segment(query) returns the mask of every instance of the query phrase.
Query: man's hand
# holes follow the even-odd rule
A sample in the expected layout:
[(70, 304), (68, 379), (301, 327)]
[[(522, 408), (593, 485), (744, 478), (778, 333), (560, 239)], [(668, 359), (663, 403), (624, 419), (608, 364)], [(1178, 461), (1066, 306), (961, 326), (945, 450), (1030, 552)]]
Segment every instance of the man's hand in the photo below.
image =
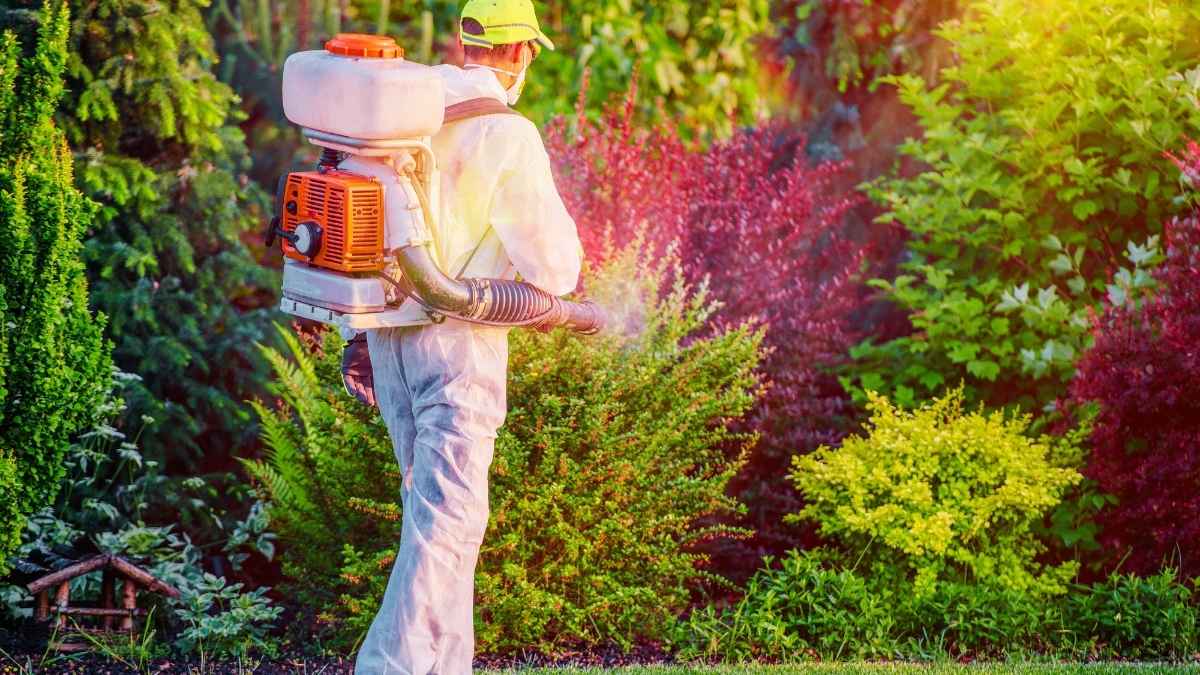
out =
[(341, 368), (344, 387), (349, 394), (368, 406), (376, 407), (377, 403), (373, 386), (373, 372), (365, 333), (359, 333), (349, 341), (344, 349)]

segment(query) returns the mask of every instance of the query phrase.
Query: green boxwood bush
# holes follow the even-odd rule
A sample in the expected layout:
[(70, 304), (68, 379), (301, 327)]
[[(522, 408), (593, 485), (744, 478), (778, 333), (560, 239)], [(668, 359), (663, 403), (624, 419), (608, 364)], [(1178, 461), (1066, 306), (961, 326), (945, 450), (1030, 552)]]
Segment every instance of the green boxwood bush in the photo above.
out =
[(835, 538), (877, 575), (912, 581), (917, 594), (930, 595), (941, 581), (962, 580), (1038, 596), (1062, 593), (1079, 564), (1042, 565), (1037, 558), (1047, 549), (1033, 530), (1060, 501), (1067, 489), (1082, 480), (1079, 472), (1062, 464), (1078, 461), (1077, 436), (1031, 438), (1028, 434), (1029, 416), (1008, 417), (1003, 413), (965, 412), (961, 387), (911, 413), (871, 392), (868, 407), (870, 418), (864, 434), (847, 438), (839, 448), (823, 447), (811, 454), (794, 458), (792, 476), (807, 505), (793, 516), (817, 522), (823, 535)]
[[(690, 543), (730, 532), (728, 527), (697, 527), (698, 517), (733, 512), (739, 507), (724, 491), (743, 460), (725, 455), (730, 444), (751, 441), (726, 427), (753, 404), (761, 385), (754, 371), (760, 359), (761, 332), (747, 326), (703, 331), (713, 309), (702, 287), (693, 294), (679, 278), (672, 255), (652, 263), (633, 245), (587, 276), (588, 294), (615, 312), (617, 332), (584, 338), (560, 330), (545, 334), (519, 330), (510, 333), (509, 413), (498, 439), (491, 471), (490, 523), (476, 576), (477, 646), (482, 650), (549, 649), (569, 643), (629, 642), (659, 636), (670, 619), (687, 605), (690, 584), (705, 576), (703, 556), (689, 551)], [(265, 459), (245, 464), (271, 500), (272, 521), (280, 536), (284, 569), (303, 601), (320, 610), (345, 643), (365, 634), (382, 596), (398, 542), (400, 509), (398, 473), (388, 435), (377, 414), (344, 395), (337, 369), (341, 339), (328, 333), (314, 354), (289, 335), (294, 362), (278, 352), (268, 352), (277, 372), (278, 407), (258, 406), (269, 451)]]
[[(1149, 284), (1147, 269), (1155, 260), (1153, 240), (1165, 217), (1182, 209), (1173, 185), (1181, 174), (1162, 154), (1200, 131), (1200, 4), (1154, 0), (1082, 0), (1032, 3), (1021, 0), (976, 0), (960, 19), (946, 23), (938, 33), (954, 47), (955, 64), (941, 71), (933, 84), (913, 74), (888, 78), (920, 122), (924, 134), (903, 144), (900, 152), (922, 171), (879, 181), (870, 188), (871, 197), (886, 210), (881, 221), (898, 225), (910, 238), (909, 255), (896, 279), (878, 282), (889, 299), (908, 311), (913, 330), (909, 335), (880, 344), (867, 342), (854, 351), (858, 362), (845, 384), (884, 392), (907, 407), (963, 379), (970, 399), (1001, 405), (1016, 402), (1034, 409), (1063, 394), (1075, 361), (1091, 340), (1088, 312), (1107, 296), (1119, 300)], [(1112, 282), (1109, 276), (1120, 267), (1129, 271)]]

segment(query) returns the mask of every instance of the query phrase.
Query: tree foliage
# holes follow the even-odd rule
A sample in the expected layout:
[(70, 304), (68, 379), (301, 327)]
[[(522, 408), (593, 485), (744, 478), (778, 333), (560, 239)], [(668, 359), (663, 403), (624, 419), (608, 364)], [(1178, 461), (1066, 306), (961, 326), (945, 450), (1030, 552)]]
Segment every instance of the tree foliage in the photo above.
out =
[(939, 24), (958, 15), (962, 0), (869, 0), (781, 0), (771, 3), (772, 30), (766, 49), (766, 70), (783, 83), (783, 101), (776, 106), (778, 113), (809, 125), (808, 151), (811, 156), (826, 159), (853, 159), (853, 171), (861, 178), (874, 178), (885, 172), (894, 160), (897, 146), (905, 137), (917, 134), (916, 120), (899, 102), (894, 88), (880, 86), (880, 78), (903, 73), (918, 74), (934, 82), (941, 68), (949, 63), (949, 44), (934, 33)]
[(1092, 0), (1064, 3), (1029, 3), (1018, 0), (988, 0), (971, 4), (964, 17), (938, 31), (954, 47), (957, 63), (941, 71), (936, 86), (911, 73), (890, 79), (920, 121), (924, 136), (905, 142), (900, 152), (927, 167), (919, 176), (884, 179), (871, 188), (872, 197), (888, 210), (881, 218), (902, 228), (911, 239), (900, 276), (879, 284), (890, 299), (909, 312), (913, 332), (905, 337), (859, 348), (852, 384), (889, 393), (908, 406), (948, 384), (966, 380), (968, 396), (997, 404), (1043, 405), (1062, 393), (1088, 340), (1088, 312), (1111, 292), (1109, 274), (1124, 266), (1131, 281), (1145, 280), (1156, 255), (1150, 238), (1160, 231), (1162, 219), (1179, 209), (1170, 186), (1179, 174), (1160, 155), (1186, 133), (1200, 131), (1200, 47), (1193, 37), (1200, 26), (1200, 9), (1192, 3)]
[[(237, 121), (237, 96), (209, 72), (216, 59), (201, 13), (204, 0), (105, 0), (86, 2), (72, 0), (65, 91), (58, 108), (58, 119), (76, 156), (78, 188), (101, 205), (85, 249), (94, 302), (109, 318), (108, 334), (115, 343), (114, 358), (121, 369), (144, 378), (129, 394), (129, 418), (135, 421), (147, 413), (158, 421), (141, 439), (146, 452), (165, 461), (169, 471), (229, 468), (229, 456), (255, 439), (252, 415), (243, 402), (265, 377), (265, 365), (252, 345), (263, 337), (276, 274), (257, 265), (242, 237), (261, 221), (262, 193), (241, 173), (249, 162)], [(4, 18), (16, 26), (29, 25), (24, 0), (11, 0)]]
[(574, 94), (578, 93), (586, 71), (590, 72), (591, 93), (595, 111), (627, 89), (635, 75), (647, 94), (640, 108), (641, 119), (673, 120), (684, 133), (730, 135), (734, 121), (751, 122), (764, 110), (758, 77), (760, 35), (768, 25), (768, 2), (764, 0), (668, 0), (656, 2), (633, 2), (629, 0), (547, 0), (542, 20), (559, 49), (543, 53), (531, 72), (522, 108), (542, 123), (571, 112)]
[[(756, 375), (761, 335), (745, 325), (702, 335), (713, 308), (702, 288), (692, 294), (679, 276), (670, 274), (671, 257), (649, 262), (631, 247), (588, 279), (589, 294), (613, 310), (617, 334), (581, 338), (560, 330), (544, 335), (526, 331), (510, 332), (509, 409), (491, 468), (490, 523), (476, 576), (477, 641), (481, 650), (502, 650), (612, 641), (624, 644), (660, 635), (668, 619), (687, 604), (690, 584), (703, 575), (704, 556), (688, 550), (696, 541), (732, 532), (725, 526), (695, 527), (698, 518), (737, 508), (724, 489), (741, 462), (725, 456), (724, 444), (752, 440), (727, 426), (751, 406), (760, 386)], [(294, 362), (278, 351), (270, 354), (277, 371), (278, 409), (258, 405), (270, 454), (263, 461), (246, 464), (272, 501), (272, 520), (279, 526), (286, 572), (303, 587), (303, 598), (320, 610), (344, 639), (365, 633), (381, 599), (394, 558), (401, 507), (393, 449), (379, 416), (343, 394), (338, 373), (339, 337), (326, 336), (323, 356), (311, 356), (289, 335)], [(671, 291), (659, 298), (664, 283)]]
[(777, 29), (771, 44), (778, 58), (789, 60), (791, 68), (788, 74), (802, 105), (811, 104), (824, 109), (830, 100), (820, 100), (832, 92), (875, 93), (880, 77), (907, 72), (933, 78), (948, 59), (947, 45), (934, 33), (941, 23), (957, 16), (961, 0), (929, 0), (921, 2), (905, 0), (783, 0), (772, 4), (771, 10)]
[(63, 73), (67, 60), (68, 7), (51, 0), (40, 14), (35, 38), (22, 45), (12, 31), (0, 37), (0, 304), (0, 575), (7, 570), (7, 559), (19, 543), (26, 516), (54, 499), (65, 471), (63, 461), (72, 435), (87, 428), (97, 415), (96, 409), (105, 396), (111, 370), (110, 347), (101, 336), (105, 319), (89, 310), (86, 279), (81, 256), (81, 238), (96, 209), (73, 185), (73, 160), (53, 114), (63, 91)]
[[(698, 137), (728, 136), (736, 123), (752, 123), (765, 109), (759, 66), (760, 35), (768, 25), (768, 0), (633, 2), (629, 0), (548, 1), (534, 3), (543, 29), (555, 42), (556, 51), (544, 50), (532, 66), (518, 109), (541, 126), (557, 115), (569, 115), (587, 73), (591, 73), (588, 112), (594, 119), (613, 97), (628, 90), (635, 77), (646, 84), (637, 106), (639, 120), (674, 120), (686, 134)], [(286, 57), (297, 50), (321, 48), (323, 42), (341, 29), (392, 35), (406, 48), (407, 57), (423, 63), (461, 63), (462, 55), (456, 44), (462, 3), (443, 0), (404, 2), (393, 0), (260, 0), (216, 0), (206, 14), (222, 58), (221, 79), (242, 91), (250, 118), (247, 124), (255, 154), (255, 176), (267, 184), (295, 160), (309, 154), (295, 130), (287, 127), (282, 111), (281, 74)]]

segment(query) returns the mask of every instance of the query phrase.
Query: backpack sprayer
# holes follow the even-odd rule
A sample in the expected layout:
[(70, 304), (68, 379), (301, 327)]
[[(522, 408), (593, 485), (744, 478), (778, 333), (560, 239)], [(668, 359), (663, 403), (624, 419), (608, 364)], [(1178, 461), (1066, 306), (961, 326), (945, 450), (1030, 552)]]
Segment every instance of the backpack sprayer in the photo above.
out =
[(318, 50), (298, 52), (286, 59), (283, 76), (284, 113), (322, 153), (315, 171), (293, 172), (280, 179), (276, 195), (276, 212), (265, 235), (269, 247), (280, 238), (285, 258), (281, 306), (284, 312), (339, 327), (344, 334), (377, 328), (437, 323), (448, 317), (489, 326), (565, 327), (587, 334), (599, 332), (605, 317), (595, 303), (564, 301), (528, 283), (503, 279), (451, 278), (434, 261), (429, 248), (439, 201), (439, 175), (429, 139), (446, 123), (484, 114), (514, 113), (498, 101), (480, 99), (445, 108), (442, 79), (432, 68), (403, 59), (403, 50), (389, 37), (342, 33)]

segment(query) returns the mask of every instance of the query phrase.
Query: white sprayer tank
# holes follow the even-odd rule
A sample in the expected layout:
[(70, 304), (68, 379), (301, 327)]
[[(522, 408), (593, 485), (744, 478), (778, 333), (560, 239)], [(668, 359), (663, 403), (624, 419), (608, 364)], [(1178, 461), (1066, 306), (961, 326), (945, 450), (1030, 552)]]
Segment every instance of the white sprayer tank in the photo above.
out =
[(340, 35), (327, 43), (325, 49), (296, 52), (285, 61), (283, 81), (283, 104), (286, 117), (298, 126), (366, 141), (413, 139), (431, 136), (442, 126), (444, 109), (444, 86), (441, 78), (431, 67), (405, 60), (402, 51), (391, 38), (365, 35)]

